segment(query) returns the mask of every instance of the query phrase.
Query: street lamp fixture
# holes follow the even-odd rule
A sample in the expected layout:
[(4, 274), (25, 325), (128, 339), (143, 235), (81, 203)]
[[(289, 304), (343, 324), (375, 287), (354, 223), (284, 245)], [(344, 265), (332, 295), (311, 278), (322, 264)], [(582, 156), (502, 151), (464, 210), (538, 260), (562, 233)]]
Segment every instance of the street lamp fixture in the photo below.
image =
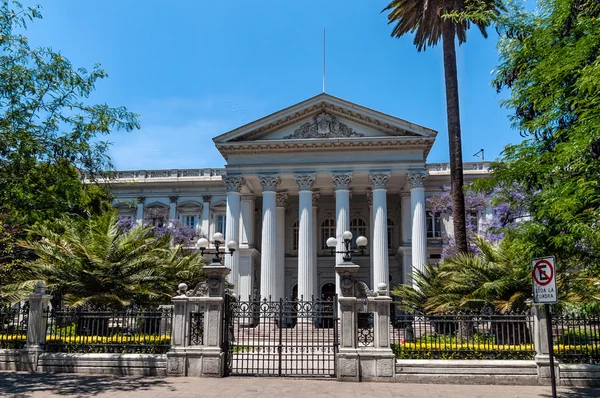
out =
[[(222, 233), (217, 232), (213, 236), (212, 244), (214, 245), (215, 249), (214, 251), (208, 251), (207, 254), (214, 255), (212, 262), (215, 263), (221, 263), (222, 261), (221, 253), (219, 249), (225, 242), (224, 237)], [(205, 238), (200, 238), (197, 243), (196, 246), (200, 251), (203, 257), (209, 245), (209, 241)], [(232, 255), (238, 248), (238, 243), (232, 239), (231, 241), (227, 242), (226, 246), (229, 251), (222, 253)]]
[(333, 237), (328, 238), (326, 242), (327, 246), (331, 249), (331, 254), (339, 253), (344, 255), (342, 260), (345, 262), (350, 262), (352, 259), (352, 254), (357, 253), (364, 255), (364, 250), (368, 243), (367, 237), (361, 236), (357, 237), (356, 243), (358, 250), (353, 249), (350, 247), (352, 242), (353, 234), (349, 231), (345, 231), (342, 235), (344, 246), (344, 251), (335, 251), (338, 241)]

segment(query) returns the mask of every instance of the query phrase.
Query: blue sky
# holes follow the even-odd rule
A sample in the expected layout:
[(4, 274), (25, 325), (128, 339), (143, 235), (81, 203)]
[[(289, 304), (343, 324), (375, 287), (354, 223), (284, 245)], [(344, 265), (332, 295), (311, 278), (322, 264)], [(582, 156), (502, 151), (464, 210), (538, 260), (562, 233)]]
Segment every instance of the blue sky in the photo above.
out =
[[(448, 162), (448, 152), (442, 55), (441, 46), (418, 53), (412, 43), (412, 37), (391, 38), (385, 15), (380, 13), (389, 0), (308, 0), (300, 1), (263, 0), (197, 1), (112, 0), (94, 1), (55, 0), (42, 2), (44, 19), (31, 24), (27, 33), (33, 46), (44, 45), (60, 51), (77, 67), (90, 67), (99, 61), (110, 77), (100, 83), (90, 100), (116, 106), (123, 105), (140, 114), (141, 130), (132, 133), (116, 132), (108, 138), (113, 142), (110, 153), (117, 170), (222, 167), (225, 161), (216, 150), (211, 139), (220, 134), (318, 94), (322, 88), (323, 27), (327, 29), (327, 72), (326, 93), (438, 130), (438, 138), (428, 158), (429, 162)], [(471, 155), (484, 147), (486, 159), (495, 159), (506, 144), (520, 141), (519, 133), (511, 128), (508, 111), (500, 107), (499, 102), (507, 93), (497, 94), (490, 84), (492, 71), (498, 64), (495, 30), (490, 29), (487, 41), (475, 30), (471, 31), (467, 43), (458, 49), (458, 62), (464, 160), (478, 160)]]

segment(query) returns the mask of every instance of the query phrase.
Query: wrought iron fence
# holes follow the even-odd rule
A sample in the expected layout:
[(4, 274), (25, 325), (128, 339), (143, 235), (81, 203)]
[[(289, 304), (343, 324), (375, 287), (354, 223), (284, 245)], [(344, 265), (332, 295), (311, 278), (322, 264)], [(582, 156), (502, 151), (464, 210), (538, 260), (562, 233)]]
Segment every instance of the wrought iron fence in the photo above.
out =
[(27, 332), (29, 308), (29, 302), (14, 304), (13, 305), (0, 303), (0, 348), (23, 348), (26, 342), (27, 338), (26, 336)]
[(533, 318), (529, 311), (506, 313), (498, 313), (491, 309), (485, 308), (480, 310), (470, 310), (439, 314), (427, 314), (417, 311), (399, 311), (391, 316), (390, 334), (392, 346), (397, 357), (403, 359), (532, 359), (536, 353), (533, 344)]
[(204, 341), (203, 337), (204, 335), (204, 317), (205, 311), (199, 311), (197, 312), (192, 312), (190, 315), (190, 331), (189, 335), (190, 339), (189, 345), (203, 345)]
[(337, 309), (337, 298), (330, 300), (267, 300), (251, 299), (247, 301), (236, 300), (227, 296), (223, 327), (224, 347), (227, 357), (227, 374), (246, 375), (297, 376), (321, 376), (328, 377), (335, 374), (335, 355), (339, 345)]
[(172, 306), (148, 307), (139, 307), (133, 306), (122, 309), (103, 308), (86, 306), (74, 308), (46, 310), (45, 315), (47, 326), (45, 349), (54, 352), (107, 353), (164, 353), (169, 350), (171, 341), (172, 315)]
[(578, 313), (560, 312), (553, 315), (552, 319), (554, 347), (554, 353), (557, 359), (562, 363), (577, 363), (600, 364), (600, 313), (591, 314), (583, 313)]

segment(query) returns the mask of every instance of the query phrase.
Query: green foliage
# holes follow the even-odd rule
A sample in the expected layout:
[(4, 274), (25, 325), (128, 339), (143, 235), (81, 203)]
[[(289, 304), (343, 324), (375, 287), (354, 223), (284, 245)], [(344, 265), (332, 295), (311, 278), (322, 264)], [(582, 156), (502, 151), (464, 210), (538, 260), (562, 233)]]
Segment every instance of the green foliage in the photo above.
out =
[(536, 354), (532, 344), (509, 345), (491, 345), (487, 343), (481, 344), (456, 344), (452, 346), (444, 347), (444, 345), (416, 342), (417, 343), (392, 344), (391, 347), (397, 359), (464, 359), (491, 360), (495, 359), (512, 360), (532, 360)]
[(0, 221), (0, 277), (3, 284), (10, 283), (21, 262), (29, 260), (32, 254), (26, 250), (16, 249), (18, 240), (24, 237), (22, 231), (36, 223), (61, 217), (65, 213), (87, 217), (105, 212), (110, 208), (108, 191), (102, 187), (82, 184), (84, 174), (93, 181), (96, 175), (111, 168), (110, 160), (107, 155), (108, 143), (99, 139), (116, 130), (131, 130), (139, 127), (137, 116), (125, 108), (91, 103), (89, 98), (98, 82), (108, 76), (97, 64), (89, 71), (83, 68), (75, 68), (64, 55), (49, 48), (32, 48), (24, 34), (27, 24), (41, 18), (40, 7), (24, 7), (16, 1), (0, 0)]
[(522, 245), (513, 243), (506, 239), (497, 244), (491, 244), (476, 236), (474, 241), (479, 253), (459, 254), (453, 257), (447, 257), (438, 265), (426, 264), (425, 272), (415, 271), (412, 276), (416, 287), (408, 285), (398, 285), (392, 291), (392, 295), (401, 298), (401, 306), (411, 308), (420, 308), (429, 313), (439, 313), (458, 308), (480, 308), (484, 306), (490, 306), (503, 313), (513, 310), (522, 310), (526, 308), (526, 301), (531, 295), (531, 276), (528, 253)]
[(419, 51), (424, 50), (428, 47), (435, 46), (439, 41), (442, 35), (442, 24), (446, 21), (450, 21), (454, 27), (455, 33), (459, 43), (464, 43), (466, 39), (466, 34), (472, 23), (476, 25), (482, 34), (487, 37), (486, 29), (503, 9), (502, 2), (497, 0), (437, 1), (425, 0), (393, 0), (382, 12), (389, 11), (388, 18), (388, 24), (396, 23), (391, 36), (398, 37), (410, 32), (415, 34), (414, 43)]
[(200, 280), (203, 261), (199, 252), (186, 250), (180, 246), (171, 246), (171, 236), (167, 233), (157, 238), (152, 228), (139, 225), (122, 233), (117, 225), (118, 217), (115, 213), (106, 213), (102, 216), (84, 220), (67, 216), (53, 223), (38, 223), (29, 230), (31, 238), (21, 244), (36, 254), (36, 259), (26, 263), (16, 282), (2, 286), (0, 292), (10, 301), (18, 301), (31, 292), (37, 280), (45, 281), (51, 294), (73, 307), (88, 303), (97, 304), (107, 304), (117, 307), (129, 304), (133, 300), (138, 304), (159, 304), (168, 303), (179, 283), (186, 282), (192, 286)]
[(513, 4), (510, 13), (500, 21), (501, 39), (499, 45), (502, 63), (499, 67), (494, 82), (498, 90), (509, 89), (511, 96), (502, 104), (514, 112), (512, 118), (513, 124), (526, 139), (522, 143), (506, 147), (499, 162), (493, 164), (492, 179), (487, 182), (479, 182), (481, 186), (499, 186), (508, 189), (516, 183), (525, 189), (532, 219), (521, 224), (511, 239), (531, 243), (530, 257), (555, 255), (558, 261), (558, 273), (563, 277), (563, 289), (568, 291), (570, 301), (596, 306), (600, 301), (600, 291), (596, 285), (600, 280), (600, 22), (600, 7), (596, 0), (542, 0), (540, 4), (541, 13), (528, 13)]

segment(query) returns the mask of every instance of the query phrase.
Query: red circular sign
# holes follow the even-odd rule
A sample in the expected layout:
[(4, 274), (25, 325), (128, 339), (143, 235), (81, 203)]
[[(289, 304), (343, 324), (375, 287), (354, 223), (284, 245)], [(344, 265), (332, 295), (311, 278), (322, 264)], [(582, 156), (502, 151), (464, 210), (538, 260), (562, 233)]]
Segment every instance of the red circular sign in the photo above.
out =
[[(542, 259), (536, 262), (534, 266), (533, 275), (535, 282), (539, 285), (544, 286), (550, 284), (552, 281), (554, 276), (554, 272), (552, 264), (547, 260)], [(541, 279), (542, 274), (546, 279), (544, 280)], [(542, 265), (546, 265), (548, 267), (542, 267)]]

